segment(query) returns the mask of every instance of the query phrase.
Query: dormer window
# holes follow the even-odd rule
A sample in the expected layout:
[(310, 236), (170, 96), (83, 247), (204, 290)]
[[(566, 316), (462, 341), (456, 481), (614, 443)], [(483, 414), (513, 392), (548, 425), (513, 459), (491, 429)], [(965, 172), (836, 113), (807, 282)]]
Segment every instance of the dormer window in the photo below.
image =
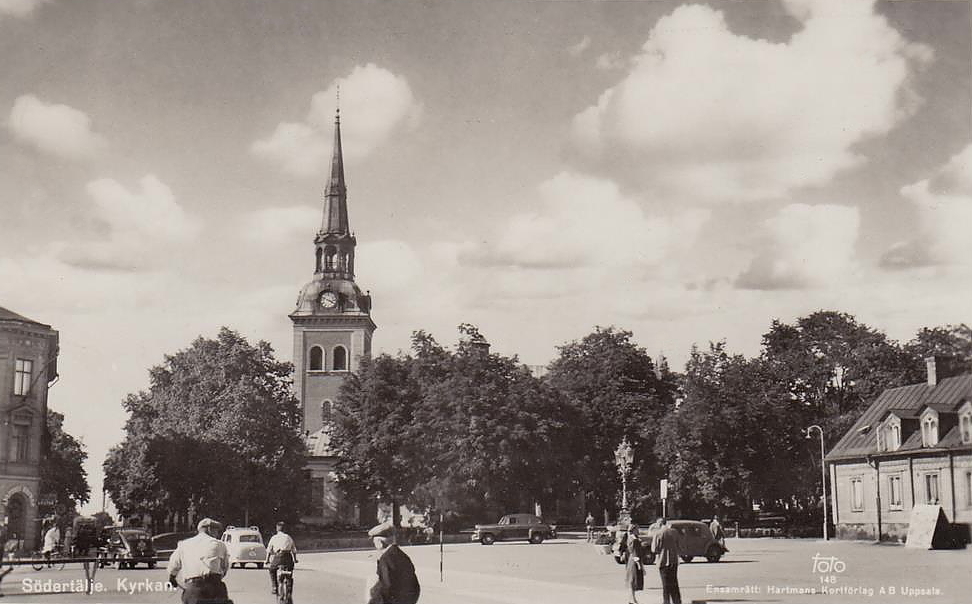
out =
[(899, 449), (901, 445), (901, 419), (895, 415), (890, 415), (885, 422), (877, 432), (878, 446), (878, 451), (894, 451)]
[(933, 409), (928, 409), (921, 415), (921, 422), (922, 444), (925, 447), (933, 447), (937, 445), (939, 440), (939, 430), (938, 413)]
[(963, 444), (972, 444), (972, 401), (966, 401), (959, 410), (959, 423), (961, 440)]

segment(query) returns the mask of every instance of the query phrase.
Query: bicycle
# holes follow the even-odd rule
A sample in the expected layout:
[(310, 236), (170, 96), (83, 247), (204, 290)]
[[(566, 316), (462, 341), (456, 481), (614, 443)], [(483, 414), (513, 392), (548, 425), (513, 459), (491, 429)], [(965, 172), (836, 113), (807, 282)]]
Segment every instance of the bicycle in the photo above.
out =
[(292, 596), (293, 592), (293, 570), (288, 568), (280, 567), (277, 569), (278, 591), (278, 604), (293, 604)]
[(35, 551), (31, 557), (38, 560), (31, 565), (35, 571), (42, 571), (45, 567), (63, 571), (65, 567), (61, 548), (57, 548), (51, 552), (49, 558), (41, 551)]

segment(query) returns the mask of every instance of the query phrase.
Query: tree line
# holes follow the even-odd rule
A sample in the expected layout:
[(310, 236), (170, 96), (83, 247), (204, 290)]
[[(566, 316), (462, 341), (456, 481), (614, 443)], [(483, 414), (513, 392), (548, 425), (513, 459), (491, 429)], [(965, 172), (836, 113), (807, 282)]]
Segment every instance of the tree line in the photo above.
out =
[[(552, 520), (578, 521), (576, 508), (563, 503), (583, 499), (586, 510), (615, 514), (620, 503), (620, 484), (613, 451), (625, 437), (634, 446), (635, 462), (629, 482), (629, 501), (636, 519), (659, 513), (658, 479), (670, 480), (669, 503), (683, 516), (746, 512), (753, 503), (809, 516), (820, 512), (819, 440), (806, 440), (803, 430), (813, 423), (823, 427), (829, 449), (882, 389), (924, 380), (924, 357), (933, 355), (972, 364), (972, 330), (964, 325), (925, 328), (903, 346), (845, 313), (819, 311), (788, 324), (775, 320), (763, 336), (761, 353), (752, 359), (731, 352), (723, 341), (692, 349), (683, 372), (673, 372), (664, 358), (653, 359), (628, 330), (600, 326), (582, 339), (562, 345), (542, 376), (535, 375), (514, 356), (495, 354), (475, 325), (461, 324), (458, 344), (447, 348), (423, 330), (413, 333), (410, 350), (367, 359), (345, 380), (328, 427), (331, 447), (339, 454), (338, 480), (349, 495), (445, 511), (456, 526), (493, 519), (503, 513), (528, 510), (537, 502)], [(266, 526), (277, 518), (297, 519), (308, 504), (299, 404), (291, 390), (293, 366), (276, 360), (268, 343), (250, 344), (237, 333), (223, 327), (215, 339), (200, 338), (150, 371), (150, 389), (126, 397), (126, 437), (105, 459), (106, 488), (122, 515), (149, 514), (159, 526), (179, 526), (198, 513)]]

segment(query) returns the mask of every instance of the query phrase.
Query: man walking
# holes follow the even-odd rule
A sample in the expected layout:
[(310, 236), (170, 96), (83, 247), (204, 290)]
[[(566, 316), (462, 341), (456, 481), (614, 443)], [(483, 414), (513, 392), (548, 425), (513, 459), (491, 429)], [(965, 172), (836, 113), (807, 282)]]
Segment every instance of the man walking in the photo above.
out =
[(281, 568), (292, 571), (297, 562), (295, 541), (284, 531), (285, 523), (281, 521), (276, 523), (276, 532), (267, 543), (267, 561), (271, 580), (272, 594), (276, 595), (278, 591), (278, 584), (277, 571)]
[(679, 533), (667, 524), (664, 518), (659, 518), (655, 524), (662, 529), (655, 534), (652, 543), (652, 550), (656, 555), (656, 563), (658, 567), (663, 591), (663, 604), (681, 604), (681, 599), (677, 576), (679, 559), (681, 553)]
[(594, 517), (589, 511), (585, 520), (586, 529), (587, 537), (587, 542), (590, 543), (594, 541), (594, 535), (593, 537), (594, 529)]
[(714, 539), (725, 552), (729, 551), (725, 544), (725, 533), (719, 519), (718, 515), (714, 515), (711, 523), (710, 524), (710, 530)]
[(388, 521), (372, 528), (367, 535), (373, 538), (376, 549), (381, 552), (377, 561), (377, 580), (370, 590), (368, 604), (414, 604), (419, 600), (420, 588), (413, 564), (410, 559), (395, 542), (394, 526)]
[(198, 534), (194, 537), (181, 541), (169, 559), (167, 568), (170, 584), (174, 587), (180, 587), (176, 577), (181, 573), (183, 577), (184, 589), (182, 593), (182, 604), (190, 604), (230, 602), (223, 578), (229, 570), (229, 557), (226, 545), (215, 538), (219, 535), (219, 523), (206, 517), (197, 524)]

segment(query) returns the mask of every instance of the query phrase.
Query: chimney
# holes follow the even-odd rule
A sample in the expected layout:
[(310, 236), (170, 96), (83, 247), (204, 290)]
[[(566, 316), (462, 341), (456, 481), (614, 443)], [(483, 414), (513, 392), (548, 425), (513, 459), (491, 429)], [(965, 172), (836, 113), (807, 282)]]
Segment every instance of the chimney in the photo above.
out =
[(933, 387), (937, 385), (938, 378), (937, 377), (937, 370), (936, 357), (933, 356), (925, 358), (927, 374), (927, 384), (929, 387)]

